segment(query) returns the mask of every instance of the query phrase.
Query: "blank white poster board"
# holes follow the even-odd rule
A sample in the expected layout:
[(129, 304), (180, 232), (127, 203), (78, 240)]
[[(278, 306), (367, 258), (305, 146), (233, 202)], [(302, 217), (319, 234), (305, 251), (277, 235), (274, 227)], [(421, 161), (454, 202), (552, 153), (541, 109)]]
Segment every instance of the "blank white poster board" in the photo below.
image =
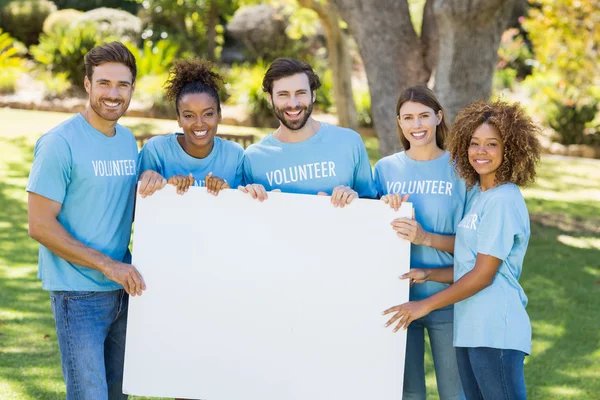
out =
[(130, 297), (125, 361), (124, 392), (133, 395), (221, 400), (400, 400), (402, 394), (406, 334), (383, 327), (389, 316), (382, 316), (383, 309), (408, 301), (409, 284), (397, 278), (409, 269), (410, 244), (397, 237), (389, 223), (395, 218), (412, 214), (409, 202), (396, 212), (378, 200), (358, 199), (345, 208), (333, 208), (328, 197), (272, 193), (263, 204), (236, 190), (225, 190), (216, 197), (195, 186), (183, 195), (177, 195), (173, 186), (168, 186), (148, 198), (137, 198), (133, 262), (145, 279), (147, 288), (142, 297)]

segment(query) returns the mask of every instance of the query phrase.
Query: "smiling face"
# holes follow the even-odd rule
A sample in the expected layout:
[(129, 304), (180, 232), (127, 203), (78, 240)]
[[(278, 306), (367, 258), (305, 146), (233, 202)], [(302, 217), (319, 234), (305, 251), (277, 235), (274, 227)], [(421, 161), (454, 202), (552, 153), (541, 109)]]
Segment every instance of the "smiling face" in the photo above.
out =
[(441, 111), (436, 114), (434, 110), (418, 102), (407, 101), (401, 107), (397, 116), (398, 122), (404, 136), (410, 144), (411, 149), (417, 147), (436, 146), (436, 130), (438, 125), (442, 119), (442, 115)]
[(491, 125), (483, 123), (475, 130), (471, 139), (468, 150), (468, 156), (470, 164), (480, 176), (480, 184), (483, 190), (488, 189), (495, 186), (495, 176), (496, 172), (502, 163), (504, 155), (504, 147), (501, 136), (497, 129)]
[(303, 73), (299, 73), (291, 76), (279, 79), (273, 82), (273, 87), (272, 94), (268, 95), (276, 116), (285, 127), (291, 130), (299, 130), (303, 128), (310, 117), (313, 109), (314, 96), (310, 89), (310, 85), (307, 75)]
[(126, 111), (130, 103), (134, 87), (132, 74), (129, 68), (123, 64), (110, 62), (98, 65), (94, 68), (91, 81), (86, 76), (84, 82), (85, 88), (89, 95), (90, 104), (91, 108), (98, 116), (107, 121), (117, 121)]
[(210, 154), (220, 119), (217, 102), (209, 93), (189, 93), (181, 97), (178, 104), (179, 114), (177, 120), (184, 133), (182, 145), (185, 151), (192, 155), (202, 157)]

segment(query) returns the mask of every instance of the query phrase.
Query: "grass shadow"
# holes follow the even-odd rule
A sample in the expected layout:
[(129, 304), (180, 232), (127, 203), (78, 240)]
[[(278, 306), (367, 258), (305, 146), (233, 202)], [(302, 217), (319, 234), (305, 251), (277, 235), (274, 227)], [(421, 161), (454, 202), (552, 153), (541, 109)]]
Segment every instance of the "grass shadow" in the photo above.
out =
[[(522, 282), (525, 291), (529, 297), (528, 311), (533, 325), (533, 353), (528, 357), (525, 371), (528, 385), (528, 397), (532, 399), (593, 399), (600, 391), (597, 366), (598, 361), (595, 355), (600, 347), (600, 321), (598, 317), (600, 286), (597, 282), (597, 277), (600, 272), (600, 262), (597, 248), (578, 248), (561, 243), (558, 238), (566, 234), (578, 236), (574, 233), (533, 223), (531, 239), (525, 261)], [(585, 375), (593, 374), (596, 370), (596, 379), (582, 379)]]

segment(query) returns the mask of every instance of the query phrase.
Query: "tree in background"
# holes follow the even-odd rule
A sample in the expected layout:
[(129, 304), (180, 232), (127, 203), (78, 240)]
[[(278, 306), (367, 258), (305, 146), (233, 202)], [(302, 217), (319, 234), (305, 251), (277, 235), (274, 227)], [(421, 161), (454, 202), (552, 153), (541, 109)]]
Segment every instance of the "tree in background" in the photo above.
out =
[(547, 124), (555, 130), (558, 135), (557, 139), (564, 144), (582, 144), (591, 142), (598, 127), (594, 127), (592, 122), (597, 115), (600, 102), (600, 13), (597, 0), (530, 0), (531, 8), (528, 16), (523, 22), (533, 46), (536, 62), (532, 76), (527, 79), (525, 83), (532, 91), (531, 95), (541, 107), (540, 112)]
[(358, 119), (356, 107), (353, 99), (352, 82), (352, 58), (349, 50), (347, 34), (342, 28), (338, 10), (334, 4), (326, 0), (297, 0), (298, 4), (303, 7), (310, 9), (316, 12), (321, 22), (325, 33), (328, 52), (328, 62), (333, 74), (333, 84), (335, 101), (339, 124), (352, 129), (358, 129)]
[(454, 119), (459, 110), (474, 100), (489, 98), (500, 39), (516, 7), (521, 4), (523, 0), (427, 0), (424, 5), (420, 37), (412, 24), (408, 0), (330, 0), (336, 5), (358, 44), (368, 78), (371, 97), (371, 106), (376, 131), (380, 141), (380, 150), (383, 155), (391, 154), (402, 149), (397, 137), (395, 107), (398, 94), (402, 89), (415, 84), (425, 84), (433, 78), (435, 83), (434, 89), (446, 109), (450, 122)]
[(140, 12), (140, 16), (147, 26), (143, 39), (159, 40), (174, 36), (176, 42), (182, 46), (182, 51), (192, 53), (196, 56), (203, 57), (213, 61), (217, 59), (223, 44), (223, 21), (228, 19), (238, 7), (238, 1), (232, 0), (135, 0), (144, 7)]

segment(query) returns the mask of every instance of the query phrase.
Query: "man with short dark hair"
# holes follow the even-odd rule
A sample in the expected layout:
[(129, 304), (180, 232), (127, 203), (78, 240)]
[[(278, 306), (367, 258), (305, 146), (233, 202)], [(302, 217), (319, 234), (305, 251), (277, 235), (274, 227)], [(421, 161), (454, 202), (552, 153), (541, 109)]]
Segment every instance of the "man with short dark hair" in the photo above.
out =
[[(116, 123), (128, 108), (135, 85), (136, 69), (135, 58), (123, 44), (115, 42), (93, 48), (85, 57), (86, 76), (84, 82), (90, 101), (84, 111), (65, 121), (41, 137), (36, 144), (33, 163), (27, 187), (28, 201), (29, 235), (40, 243), (38, 276), (44, 289), (49, 290), (61, 355), (63, 373), (67, 387), (67, 399), (112, 399), (127, 398), (122, 393), (122, 382), (128, 295), (141, 295), (146, 286), (142, 277), (131, 263), (129, 248), (137, 173), (136, 163), (138, 151), (132, 131)], [(165, 186), (164, 179), (151, 174), (142, 176), (143, 187)]]
[(309, 65), (298, 60), (287, 58), (281, 58), (274, 61), (266, 72), (263, 81), (263, 89), (266, 93), (280, 124), (279, 128), (259, 142), (248, 147), (245, 153), (244, 166), (244, 176), (247, 186), (239, 188), (262, 201), (267, 197), (266, 191), (277, 190), (290, 193), (317, 194), (329, 194), (334, 205), (342, 207), (358, 197), (376, 198), (376, 193), (372, 179), (372, 173), (369, 158), (363, 141), (359, 134), (352, 130), (331, 125), (317, 121), (311, 116), (316, 95), (316, 91), (321, 85), (318, 77)]

